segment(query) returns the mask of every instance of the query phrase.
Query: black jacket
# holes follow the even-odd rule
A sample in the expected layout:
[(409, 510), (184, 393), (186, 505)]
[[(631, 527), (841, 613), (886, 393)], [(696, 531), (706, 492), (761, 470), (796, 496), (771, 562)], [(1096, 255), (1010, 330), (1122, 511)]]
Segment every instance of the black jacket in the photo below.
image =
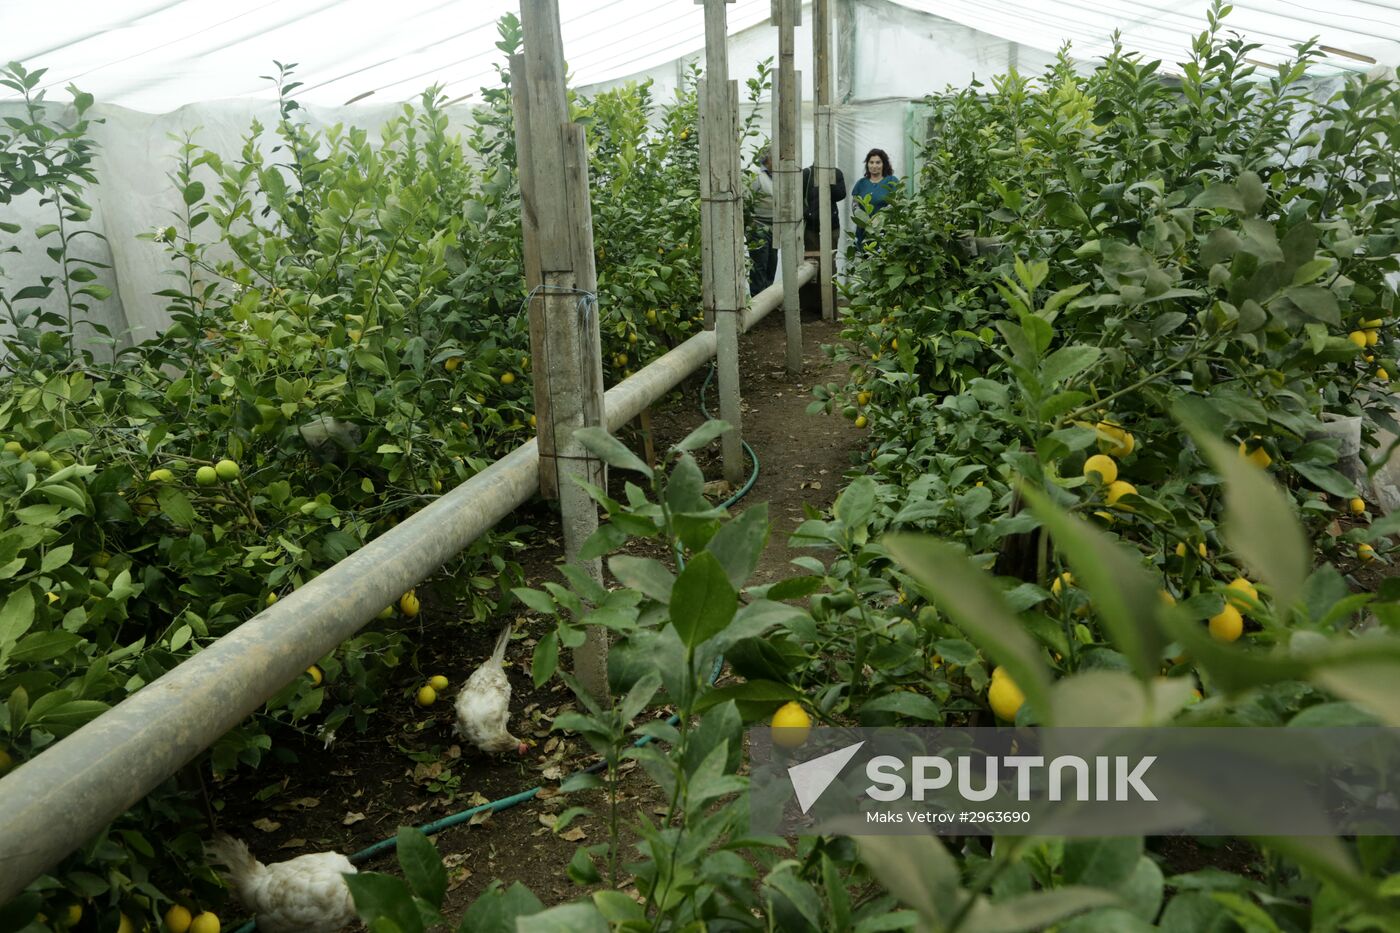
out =
[[(804, 221), (810, 226), (815, 226), (819, 217), (819, 191), (811, 182), (813, 167), (809, 166), (802, 170), (802, 188), (804, 195)], [(838, 168), (834, 168), (835, 180), (830, 186), (831, 202), (831, 226), (834, 231), (839, 231), (840, 225), (838, 203), (846, 198), (847, 190), (843, 172)]]

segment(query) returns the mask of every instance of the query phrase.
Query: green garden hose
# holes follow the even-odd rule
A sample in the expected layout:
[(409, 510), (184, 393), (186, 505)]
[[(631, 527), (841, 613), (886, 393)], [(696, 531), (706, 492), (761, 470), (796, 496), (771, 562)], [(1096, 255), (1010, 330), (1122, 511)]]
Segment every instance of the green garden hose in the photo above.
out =
[[(468, 821), (476, 815), (487, 812), (500, 812), (531, 800), (541, 792), (543, 785), (538, 785), (527, 790), (455, 813), (419, 827), (425, 835), (431, 835)], [(736, 504), (752, 490), (758, 479), (760, 465), (758, 455), (746, 441), (741, 443), (751, 465), (751, 472), (745, 483), (734, 493), (720, 504), (720, 508), (728, 508)], [(397, 835), (379, 841), (349, 856), (351, 863), (359, 864), (396, 847)], [(705, 396), (717, 370), (712, 363), (700, 391), (699, 408), (707, 420), (713, 417), (705, 405)], [(708, 681), (713, 684), (722, 670), (723, 657), (717, 658)], [(251, 920), (236, 929), (233, 933), (254, 933), (256, 922)], [(601, 761), (581, 770), (579, 774), (596, 773), (606, 765)], [(634, 742), (634, 747), (642, 747), (653, 741), (653, 736), (647, 735)], [(674, 726), (680, 717), (673, 714), (667, 722)], [(682, 556), (677, 552), (677, 560), (684, 566)]]

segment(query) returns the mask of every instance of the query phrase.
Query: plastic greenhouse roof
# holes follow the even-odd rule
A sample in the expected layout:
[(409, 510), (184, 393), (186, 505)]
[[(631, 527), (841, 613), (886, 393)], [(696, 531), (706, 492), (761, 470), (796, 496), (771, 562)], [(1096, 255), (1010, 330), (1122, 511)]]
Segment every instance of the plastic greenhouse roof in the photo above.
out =
[[(450, 98), (468, 98), (495, 81), (497, 19), (518, 7), (517, 0), (233, 0), (0, 0), (0, 61), (19, 60), (29, 68), (48, 68), (42, 84), (57, 101), (71, 82), (99, 100), (157, 114), (211, 99), (272, 96), (266, 76), (275, 60), (300, 63), (298, 99), (311, 104), (340, 105), (355, 100), (379, 103), (411, 99), (432, 83), (442, 84)], [(1052, 51), (1068, 39), (1079, 59), (1104, 53), (1113, 29), (1122, 30), (1124, 45), (1170, 64), (1185, 57), (1191, 36), (1203, 29), (1208, 0), (893, 0), (898, 3), (1025, 46)], [(702, 11), (692, 0), (560, 0), (566, 55), (575, 84), (586, 85), (625, 77), (694, 53), (703, 47)], [(1400, 0), (1237, 0), (1226, 26), (1265, 44), (1250, 57), (1268, 65), (1289, 56), (1291, 45), (1317, 35), (1329, 52), (1320, 70), (1365, 70), (1376, 64), (1400, 67)], [(728, 9), (731, 33), (766, 22), (771, 0), (736, 0)], [(854, 0), (877, 9), (880, 0)]]
[[(1176, 63), (1186, 58), (1193, 37), (1205, 29), (1210, 0), (949, 0), (894, 0), (903, 6), (934, 14), (1024, 45), (1053, 52), (1065, 41), (1072, 42), (1071, 54), (1078, 59), (1104, 56), (1111, 49), (1111, 33), (1119, 29), (1124, 47), (1162, 60), (1164, 70), (1177, 72)], [(1223, 26), (1262, 46), (1248, 54), (1251, 60), (1262, 65), (1274, 65), (1294, 57), (1293, 46), (1316, 37), (1326, 56), (1312, 69), (1316, 72), (1366, 71), (1378, 65), (1400, 68), (1400, 0), (1233, 0)]]

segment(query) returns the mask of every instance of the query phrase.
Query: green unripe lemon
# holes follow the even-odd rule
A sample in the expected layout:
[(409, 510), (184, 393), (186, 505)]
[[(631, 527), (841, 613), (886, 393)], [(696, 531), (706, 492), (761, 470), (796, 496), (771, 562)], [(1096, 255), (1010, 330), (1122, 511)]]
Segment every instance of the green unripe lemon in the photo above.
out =
[(214, 466), (202, 466), (196, 471), (195, 478), (197, 485), (205, 487), (213, 486), (217, 483), (219, 478)]
[(216, 463), (214, 468), (218, 478), (223, 481), (228, 482), (233, 480), (240, 476), (241, 470), (239, 466), (235, 461), (228, 459), (222, 459)]

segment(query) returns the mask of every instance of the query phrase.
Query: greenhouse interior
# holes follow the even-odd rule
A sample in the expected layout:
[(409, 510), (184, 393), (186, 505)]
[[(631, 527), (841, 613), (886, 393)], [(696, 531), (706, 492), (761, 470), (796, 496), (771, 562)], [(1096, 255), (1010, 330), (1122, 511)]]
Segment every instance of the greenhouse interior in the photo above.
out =
[(1400, 515), (1400, 301), (1400, 0), (992, 0), (405, 0), (390, 8), (360, 0), (64, 0), (0, 8), (0, 932), (931, 931), (935, 933), (1308, 933), (1400, 931)]

